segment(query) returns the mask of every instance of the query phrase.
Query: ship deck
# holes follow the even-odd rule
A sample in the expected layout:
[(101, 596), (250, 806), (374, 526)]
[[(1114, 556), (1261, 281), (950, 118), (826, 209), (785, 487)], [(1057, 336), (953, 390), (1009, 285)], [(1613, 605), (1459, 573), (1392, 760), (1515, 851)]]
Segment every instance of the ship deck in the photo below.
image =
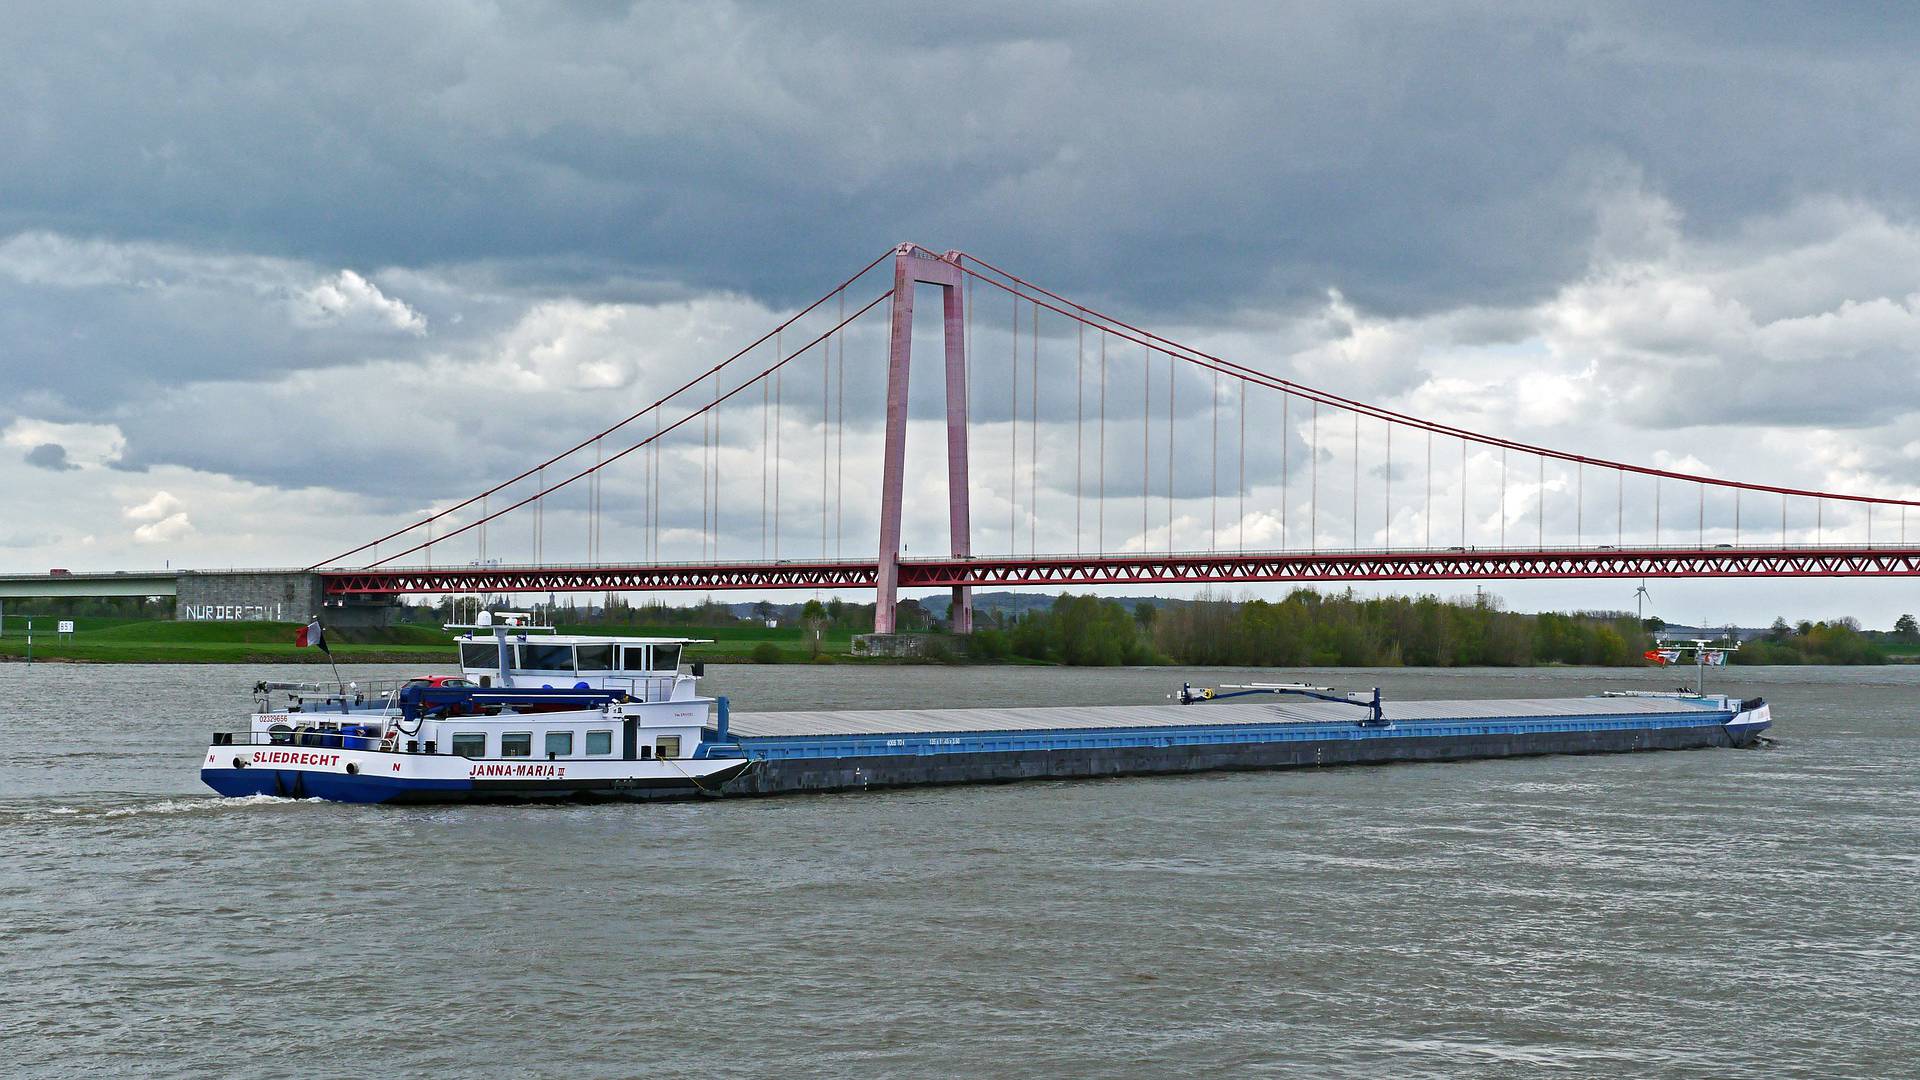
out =
[[(1245, 725), (1353, 723), (1369, 715), (1364, 707), (1282, 697), (1276, 700), (1113, 706), (1068, 706), (1005, 708), (736, 712), (730, 716), (730, 735), (741, 739), (1134, 729), (1182, 728)], [(1562, 698), (1384, 701), (1383, 718), (1391, 722), (1614, 718), (1630, 718), (1728, 711), (1725, 698)]]

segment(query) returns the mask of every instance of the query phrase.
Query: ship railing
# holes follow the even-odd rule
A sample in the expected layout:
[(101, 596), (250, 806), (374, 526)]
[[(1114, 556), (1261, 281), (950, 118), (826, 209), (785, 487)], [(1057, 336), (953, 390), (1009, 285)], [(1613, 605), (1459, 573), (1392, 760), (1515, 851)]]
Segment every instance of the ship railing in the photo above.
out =
[(612, 676), (600, 676), (600, 685), (606, 689), (623, 691), (636, 700), (647, 702), (671, 700), (678, 676), (669, 675), (659, 676)]
[(310, 726), (286, 727), (281, 730), (255, 731), (214, 731), (209, 745), (218, 746), (269, 746), (291, 748), (378, 750), (383, 748), (382, 732), (385, 725), (377, 723), (356, 724), (348, 723), (324, 727)]
[(301, 715), (377, 712), (399, 713), (399, 692), (413, 679), (376, 679), (372, 680), (345, 680), (335, 683), (303, 682), (261, 682), (254, 689), (256, 703), (262, 712), (282, 711), (272, 707), (275, 694), (284, 694), (287, 706), (298, 706)]

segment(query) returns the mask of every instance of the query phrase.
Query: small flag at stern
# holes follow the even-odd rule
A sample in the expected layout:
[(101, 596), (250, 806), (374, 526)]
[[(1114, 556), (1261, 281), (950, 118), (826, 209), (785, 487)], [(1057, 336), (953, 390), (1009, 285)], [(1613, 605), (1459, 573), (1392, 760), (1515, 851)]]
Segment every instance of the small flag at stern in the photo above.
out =
[(306, 626), (299, 629), (296, 633), (295, 644), (299, 647), (317, 647), (330, 656), (331, 651), (325, 640), (323, 628), (316, 617)]

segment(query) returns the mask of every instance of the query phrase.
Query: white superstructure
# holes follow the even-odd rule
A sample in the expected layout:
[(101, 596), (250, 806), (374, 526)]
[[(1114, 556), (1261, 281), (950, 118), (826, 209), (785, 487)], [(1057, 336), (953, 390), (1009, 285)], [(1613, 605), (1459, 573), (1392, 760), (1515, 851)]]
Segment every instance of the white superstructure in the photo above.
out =
[(462, 676), (427, 675), (388, 685), (263, 683), (255, 687), (257, 704), (245, 736), (216, 733), (201, 775), (222, 794), (295, 794), (358, 801), (471, 797), (668, 796), (685, 791), (705, 792), (746, 766), (736, 746), (713, 746), (707, 733), (725, 736), (726, 702), (698, 693), (699, 664), (680, 670), (684, 648), (702, 639), (557, 634), (519, 613), (483, 613), (474, 625), (448, 625), (457, 634)]
[(620, 637), (558, 634), (548, 627), (537, 626), (520, 613), (506, 612), (489, 619), (484, 611), (475, 624), (449, 624), (446, 629), (457, 632), (461, 668), (466, 678), (482, 688), (519, 689), (578, 689), (619, 690), (640, 701), (694, 700), (699, 675), (680, 671), (685, 646), (708, 643), (708, 639)]

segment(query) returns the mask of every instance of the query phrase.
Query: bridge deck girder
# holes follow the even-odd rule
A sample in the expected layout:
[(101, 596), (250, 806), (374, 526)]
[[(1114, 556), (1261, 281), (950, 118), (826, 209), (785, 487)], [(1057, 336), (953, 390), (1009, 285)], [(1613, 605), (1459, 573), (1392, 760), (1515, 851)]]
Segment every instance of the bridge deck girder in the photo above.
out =
[(149, 577), (130, 575), (93, 575), (47, 576), (36, 575), (31, 577), (15, 576), (0, 578), (0, 598), (160, 596), (177, 595), (177, 576)]
[[(899, 585), (905, 589), (968, 586), (1084, 586), (1110, 584), (1504, 580), (1661, 577), (1920, 577), (1920, 546), (1831, 547), (1570, 549), (1488, 549), (1344, 552), (1191, 553), (1086, 556), (1059, 555), (913, 559), (899, 562)], [(336, 596), (444, 593), (579, 592), (875, 588), (879, 579), (878, 561), (787, 561), (717, 564), (641, 564), (588, 567), (383, 568), (373, 570), (321, 571), (327, 594)]]

